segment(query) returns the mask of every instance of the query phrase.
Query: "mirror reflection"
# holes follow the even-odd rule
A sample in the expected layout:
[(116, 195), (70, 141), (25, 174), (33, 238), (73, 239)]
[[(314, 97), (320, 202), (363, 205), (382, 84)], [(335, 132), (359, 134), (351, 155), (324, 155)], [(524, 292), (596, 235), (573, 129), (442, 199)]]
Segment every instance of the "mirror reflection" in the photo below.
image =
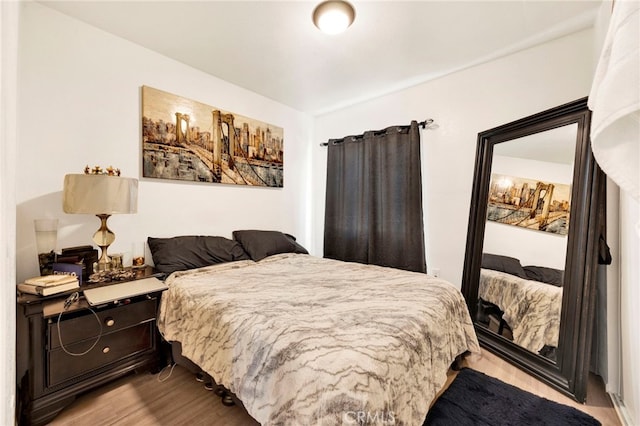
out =
[(493, 153), (479, 286), (476, 322), (493, 333), (555, 363), (559, 337), (565, 264), (566, 259), (572, 184), (578, 125), (576, 123), (495, 144)]

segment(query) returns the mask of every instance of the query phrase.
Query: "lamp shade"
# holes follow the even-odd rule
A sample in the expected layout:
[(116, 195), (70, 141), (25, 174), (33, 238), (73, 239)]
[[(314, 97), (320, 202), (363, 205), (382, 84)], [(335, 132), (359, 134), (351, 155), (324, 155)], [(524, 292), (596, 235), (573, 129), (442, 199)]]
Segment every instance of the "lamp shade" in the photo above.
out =
[(137, 212), (137, 199), (138, 179), (115, 176), (88, 174), (67, 174), (64, 179), (63, 200), (63, 209), (64, 213), (87, 214), (129, 214)]

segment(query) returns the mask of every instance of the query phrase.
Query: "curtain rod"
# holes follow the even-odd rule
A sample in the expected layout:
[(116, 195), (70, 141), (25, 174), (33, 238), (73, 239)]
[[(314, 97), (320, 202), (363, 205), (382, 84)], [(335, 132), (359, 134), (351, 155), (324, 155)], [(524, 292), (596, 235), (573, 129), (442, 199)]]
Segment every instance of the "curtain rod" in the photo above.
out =
[[(434, 123), (434, 119), (429, 118), (425, 120), (418, 123), (418, 126), (423, 128), (422, 129), (432, 128), (431, 127)], [(324, 142), (319, 145), (325, 147), (329, 145), (329, 142)], [(407, 126), (398, 126), (401, 127), (409, 127)]]

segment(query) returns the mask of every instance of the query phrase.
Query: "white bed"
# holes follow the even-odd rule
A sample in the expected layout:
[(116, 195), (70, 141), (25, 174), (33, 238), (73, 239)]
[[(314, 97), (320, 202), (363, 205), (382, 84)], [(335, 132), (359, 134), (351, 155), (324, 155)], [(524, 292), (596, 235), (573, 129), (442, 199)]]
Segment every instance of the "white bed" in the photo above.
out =
[(258, 262), (243, 260), (174, 273), (165, 280), (169, 288), (162, 296), (158, 325), (165, 340), (181, 342), (183, 354), (238, 397), (250, 415), (263, 425), (336, 425), (352, 419), (359, 412), (402, 425), (421, 425), (435, 396), (445, 383), (447, 371), (456, 357), (468, 351), (479, 352), (479, 347), (466, 304), (459, 290), (446, 281), (422, 274), (375, 266), (343, 262), (299, 254), (288, 253), (270, 256)]

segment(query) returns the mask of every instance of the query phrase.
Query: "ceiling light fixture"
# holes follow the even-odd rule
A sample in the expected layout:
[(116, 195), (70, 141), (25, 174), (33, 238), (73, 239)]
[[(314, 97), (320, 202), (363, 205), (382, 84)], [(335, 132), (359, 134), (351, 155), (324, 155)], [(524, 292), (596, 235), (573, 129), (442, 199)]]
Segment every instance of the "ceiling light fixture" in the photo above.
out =
[(321, 3), (314, 9), (313, 16), (313, 21), (316, 27), (325, 33), (330, 34), (337, 34), (346, 30), (353, 22), (355, 18), (355, 10), (351, 4), (345, 1), (339, 0), (329, 0)]

